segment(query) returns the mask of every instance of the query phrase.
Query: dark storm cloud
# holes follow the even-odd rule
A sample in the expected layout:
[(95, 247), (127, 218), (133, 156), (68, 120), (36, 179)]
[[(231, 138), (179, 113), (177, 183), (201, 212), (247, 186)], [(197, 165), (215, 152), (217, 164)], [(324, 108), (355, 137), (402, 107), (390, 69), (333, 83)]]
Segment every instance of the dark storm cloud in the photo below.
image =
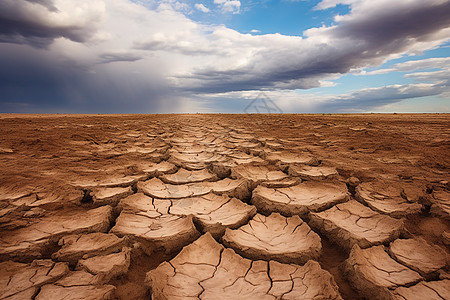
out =
[(54, 4), (54, 1), (52, 0), (25, 0), (32, 3), (37, 3), (44, 6), (45, 7), (50, 11), (54, 12), (58, 11), (58, 10)]
[[(378, 7), (371, 11), (356, 11), (337, 20), (339, 25), (328, 28), (316, 28), (306, 32), (308, 38), (303, 41), (307, 44), (304, 48), (294, 49), (290, 48), (274, 52), (270, 47), (255, 54), (248, 64), (238, 69), (220, 70), (210, 67), (199, 69), (185, 78), (191, 78), (192, 91), (210, 93), (233, 91), (251, 90), (265, 88), (280, 88), (305, 89), (320, 85), (318, 79), (334, 74), (343, 74), (354, 68), (380, 64), (389, 55), (405, 52), (412, 48), (418, 43), (442, 39), (435, 36), (440, 30), (450, 27), (450, 1), (446, 1), (439, 4), (431, 1), (418, 1), (407, 5), (398, 5), (394, 2), (388, 7)], [(314, 42), (315, 39), (320, 40), (321, 36), (325, 42)]]
[[(362, 58), (374, 56), (378, 56), (398, 52), (407, 49), (410, 43), (421, 42), (425, 42), (433, 38), (433, 34), (442, 29), (450, 26), (450, 1), (445, 1), (439, 4), (435, 4), (431, 1), (422, 1), (397, 9), (391, 9), (391, 7), (386, 7), (366, 16), (362, 16), (358, 18), (345, 18), (332, 33), (337, 38), (350, 38), (355, 40), (364, 41), (366, 45), (365, 52)], [(392, 6), (396, 6), (393, 1)]]
[(99, 11), (85, 11), (83, 15), (76, 17), (69, 18), (67, 14), (58, 16), (58, 21), (52, 20), (59, 12), (52, 1), (48, 0), (0, 0), (0, 43), (5, 43), (28, 44), (33, 46), (42, 48), (47, 46), (52, 43), (54, 39), (62, 37), (69, 39), (76, 42), (83, 42), (89, 39), (95, 32), (95, 25), (101, 15)]
[[(430, 96), (440, 96), (446, 93), (450, 93), (449, 81), (450, 75), (446, 80), (431, 84), (418, 84), (396, 85), (374, 88), (367, 88), (340, 95), (328, 95), (320, 96), (316, 95), (300, 94), (290, 91), (267, 91), (265, 94), (269, 100), (274, 102), (284, 113), (309, 113), (364, 112), (376, 110), (381, 107), (397, 103), (406, 100)], [(198, 97), (198, 102), (212, 102), (216, 112), (234, 112), (239, 111), (243, 112), (249, 103), (260, 96), (260, 92), (257, 91), (253, 92), (235, 92), (217, 95), (212, 98), (206, 93)]]
[(3, 45), (0, 60), (0, 112), (32, 112), (111, 113), (134, 113), (159, 111), (161, 102), (167, 93), (164, 82), (150, 77), (145, 77), (132, 73), (122, 74), (105, 69), (90, 73), (88, 65), (80, 65), (76, 62), (56, 59), (49, 52), (18, 45)]
[(201, 46), (193, 44), (194, 45), (180, 45), (172, 42), (162, 41), (148, 41), (146, 42), (136, 42), (134, 46), (135, 49), (152, 51), (166, 51), (178, 53), (185, 55), (194, 56), (208, 55), (219, 54), (221, 51), (221, 49), (215, 48), (202, 48)]
[[(381, 87), (361, 89), (347, 94), (335, 96), (330, 96), (322, 101), (318, 101), (311, 112), (366, 112), (384, 106), (397, 103), (404, 100), (432, 96), (440, 96), (446, 93), (450, 92), (450, 75), (448, 70), (444, 71), (428, 72), (417, 74), (411, 78), (420, 77), (421, 80), (430, 82), (432, 83), (419, 83), (403, 85), (393, 85)], [(297, 107), (297, 111), (302, 111), (302, 108)]]
[(143, 56), (133, 53), (104, 53), (100, 55), (99, 56), (99, 62), (101, 63), (122, 62), (134, 62), (143, 59)]
[(445, 92), (448, 88), (443, 85), (431, 85), (427, 86), (415, 85), (408, 85), (404, 86), (392, 86), (356, 91), (348, 95), (336, 97), (328, 100), (326, 104), (322, 104), (317, 107), (318, 111), (323, 112), (334, 112), (339, 111), (343, 112), (356, 111), (368, 111), (375, 108), (399, 102), (403, 100), (431, 96), (435, 96)]

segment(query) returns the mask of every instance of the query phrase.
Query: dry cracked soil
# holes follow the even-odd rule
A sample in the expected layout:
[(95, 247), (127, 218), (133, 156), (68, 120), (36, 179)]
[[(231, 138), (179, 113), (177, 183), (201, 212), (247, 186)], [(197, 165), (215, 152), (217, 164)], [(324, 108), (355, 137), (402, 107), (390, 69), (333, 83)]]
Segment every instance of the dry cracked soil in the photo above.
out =
[(450, 299), (449, 247), (450, 243), (450, 117), (444, 114), (416, 115), (136, 115), (16, 115), (2, 114), (0, 120), (0, 299), (343, 299), (394, 299), (399, 300)]

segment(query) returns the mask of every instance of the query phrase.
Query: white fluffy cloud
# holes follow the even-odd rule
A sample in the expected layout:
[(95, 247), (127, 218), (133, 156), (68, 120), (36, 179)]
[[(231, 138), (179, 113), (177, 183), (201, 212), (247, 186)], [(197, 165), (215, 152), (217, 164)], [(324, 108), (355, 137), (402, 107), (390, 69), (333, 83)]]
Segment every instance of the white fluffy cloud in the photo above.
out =
[(420, 60), (413, 60), (401, 63), (396, 64), (390, 68), (382, 69), (377, 70), (369, 72), (365, 72), (364, 70), (360, 72), (354, 74), (363, 75), (374, 75), (385, 74), (393, 72), (406, 72), (418, 70), (431, 69), (446, 69), (450, 70), (450, 57), (441, 57), (437, 58), (432, 58)]
[(214, 0), (214, 3), (220, 6), (223, 12), (226, 13), (228, 12), (233, 13), (238, 13), (240, 12), (241, 2), (237, 0)]
[(358, 2), (363, 2), (366, 0), (323, 0), (316, 5), (315, 9), (320, 10), (326, 9), (334, 7), (339, 4), (350, 5), (358, 4)]
[(210, 12), (210, 9), (209, 9), (204, 5), (200, 3), (196, 3), (195, 6), (196, 9), (202, 12), (206, 13)]

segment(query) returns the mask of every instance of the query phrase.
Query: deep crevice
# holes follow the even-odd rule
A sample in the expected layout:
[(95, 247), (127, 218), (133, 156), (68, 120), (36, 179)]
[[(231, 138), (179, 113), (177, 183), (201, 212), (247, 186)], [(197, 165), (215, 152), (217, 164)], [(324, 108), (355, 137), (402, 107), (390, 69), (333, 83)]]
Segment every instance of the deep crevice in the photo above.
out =
[(343, 299), (348, 300), (363, 300), (356, 291), (350, 284), (345, 276), (342, 271), (342, 266), (344, 262), (348, 257), (346, 253), (335, 244), (334, 244), (325, 237), (321, 235), (322, 245), (322, 252), (320, 257), (319, 262), (322, 268), (332, 274), (339, 288), (339, 291)]
[(91, 194), (91, 190), (87, 189), (84, 189), (82, 190), (84, 194), (82, 200), (81, 198), (81, 203), (84, 204), (92, 204), (93, 202), (93, 198)]

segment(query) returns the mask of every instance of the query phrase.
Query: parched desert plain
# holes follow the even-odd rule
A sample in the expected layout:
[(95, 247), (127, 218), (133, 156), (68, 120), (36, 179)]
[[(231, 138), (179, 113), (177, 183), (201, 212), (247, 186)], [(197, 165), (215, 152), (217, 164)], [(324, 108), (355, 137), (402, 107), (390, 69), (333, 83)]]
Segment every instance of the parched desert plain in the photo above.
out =
[(27, 115), (0, 114), (0, 299), (360, 299), (450, 299), (449, 245), (450, 241), (450, 116), (446, 114), (285, 115)]

